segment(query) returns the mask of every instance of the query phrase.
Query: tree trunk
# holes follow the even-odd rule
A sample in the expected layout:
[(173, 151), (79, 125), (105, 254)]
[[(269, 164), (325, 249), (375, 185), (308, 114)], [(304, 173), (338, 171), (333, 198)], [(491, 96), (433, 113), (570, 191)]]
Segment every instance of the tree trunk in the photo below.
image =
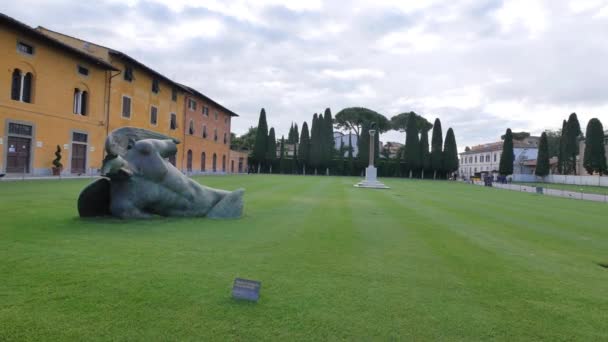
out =
[(421, 179), (424, 179), (424, 169), (422, 169), (421, 174)]
[(261, 170), (261, 164), (258, 164), (257, 173), (260, 174)]
[(434, 169), (433, 180), (436, 180), (437, 171), (435, 170)]
[(413, 174), (412, 170), (409, 170), (409, 177), (411, 180), (412, 176), (412, 172)]

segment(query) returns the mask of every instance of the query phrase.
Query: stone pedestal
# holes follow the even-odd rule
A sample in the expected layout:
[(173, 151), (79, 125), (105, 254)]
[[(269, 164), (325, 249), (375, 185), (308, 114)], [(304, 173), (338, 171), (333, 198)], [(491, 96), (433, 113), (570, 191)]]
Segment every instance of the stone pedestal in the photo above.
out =
[(366, 188), (389, 189), (389, 187), (377, 180), (377, 169), (373, 166), (368, 166), (366, 169), (366, 175), (365, 180), (362, 181), (356, 184), (355, 183), (355, 187)]

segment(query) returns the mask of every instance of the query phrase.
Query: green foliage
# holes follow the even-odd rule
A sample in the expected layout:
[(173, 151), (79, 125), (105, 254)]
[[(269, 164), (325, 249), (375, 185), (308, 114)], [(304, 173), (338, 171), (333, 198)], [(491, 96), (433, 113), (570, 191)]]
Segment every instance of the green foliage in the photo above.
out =
[(363, 163), (369, 164), (369, 153), (370, 143), (369, 141), (370, 137), (369, 133), (370, 127), (370, 123), (364, 122), (361, 128), (361, 134), (358, 140), (358, 153), (357, 160)]
[(607, 169), (604, 142), (604, 131), (603, 126), (599, 119), (594, 118), (589, 121), (586, 129), (586, 133), (584, 157), (583, 166), (590, 175), (596, 172), (602, 175), (607, 173)]
[(310, 154), (310, 166), (316, 170), (321, 166), (322, 158), (322, 150), (321, 148), (322, 144), (321, 140), (322, 138), (322, 126), (323, 120), (322, 115), (317, 115), (317, 112), (313, 116), (311, 131)]
[(353, 130), (359, 139), (363, 131), (362, 127), (364, 123), (371, 124), (372, 122), (376, 123), (376, 128), (380, 134), (391, 129), (391, 125), (389, 121), (385, 116), (367, 108), (357, 107), (353, 107), (349, 108), (346, 108), (337, 113), (335, 117), (335, 123), (337, 128), (347, 130)]
[(439, 118), (436, 118), (433, 127), (431, 143), (431, 168), (434, 174), (434, 178), (436, 178), (437, 173), (442, 173), (443, 163), (443, 140), (441, 123)]
[(540, 177), (544, 177), (550, 174), (550, 162), (548, 141), (546, 132), (543, 132), (540, 139), (539, 150), (537, 160), (537, 165), (535, 170), (535, 174)]
[(349, 130), (348, 152), (348, 161), (347, 174), (353, 176), (354, 174), (354, 164), (353, 151), (354, 149), (352, 143), (352, 134)]
[(499, 173), (504, 176), (513, 174), (514, 153), (513, 146), (513, 138), (512, 133), (510, 128), (506, 130), (505, 138), (503, 144), (503, 148), (499, 165)]
[(61, 148), (58, 144), (56, 147), (55, 158), (52, 162), (53, 166), (60, 169), (63, 167), (62, 163), (60, 162), (62, 158), (61, 153)]
[(292, 143), (299, 143), (299, 132), (298, 125), (296, 122), (294, 125), (294, 139)]
[(560, 145), (561, 130), (546, 130), (545, 132), (547, 137), (548, 149), (548, 154), (550, 158), (552, 157), (556, 157), (559, 155)]
[(579, 122), (576, 113), (572, 113), (569, 117), (567, 125), (567, 137), (565, 149), (567, 163), (567, 167), (565, 171), (566, 174), (576, 174), (576, 158), (579, 153), (579, 138), (582, 134)]
[(310, 137), (309, 130), (307, 122), (304, 122), (302, 127), (299, 146), (298, 151), (298, 159), (303, 168), (307, 168), (310, 164), (310, 156), (311, 152), (310, 145)]
[(285, 141), (284, 136), (282, 136), (280, 142), (280, 146), (279, 165), (279, 172), (282, 173), (283, 173), (288, 170), (286, 166), (285, 146)]
[(458, 171), (459, 166), (457, 145), (454, 132), (452, 128), (449, 128), (446, 134), (444, 149), (444, 156), (443, 161), (444, 159), (443, 169), (448, 175), (454, 172)]
[(250, 127), (246, 133), (240, 136), (234, 136), (231, 140), (231, 149), (236, 150), (247, 150), (251, 153), (253, 152), (256, 140), (257, 134), (257, 127)]
[(417, 172), (421, 167), (420, 149), (419, 142), (418, 129), (416, 123), (416, 116), (409, 116), (409, 121), (406, 126), (407, 126), (406, 136), (405, 151), (405, 162), (410, 172)]
[(394, 116), (390, 119), (391, 128), (402, 132), (406, 132), (409, 121), (410, 116), (414, 116), (416, 125), (418, 132), (427, 131), (431, 129), (433, 125), (423, 117), (419, 115), (414, 112), (410, 112), (406, 113), (402, 113)]
[(331, 112), (330, 108), (326, 108), (323, 118), (324, 118), (323, 127), (323, 138), (322, 143), (323, 163), (324, 167), (328, 167), (334, 156), (335, 149), (334, 146), (335, 144), (333, 134), (333, 121)]
[(260, 113), (259, 120), (257, 128), (256, 137), (253, 152), (251, 157), (255, 164), (259, 166), (263, 164), (266, 159), (266, 155), (268, 147), (268, 127), (266, 119), (266, 113), (264, 108), (262, 108)]
[(276, 159), (276, 149), (277, 151), (275, 132), (274, 128), (270, 128), (268, 139), (266, 156), (266, 160), (270, 163), (274, 162)]
[(567, 132), (568, 128), (568, 124), (566, 120), (563, 121), (560, 138), (559, 142), (558, 167), (560, 174), (567, 174), (569, 169), (568, 162), (567, 152), (566, 148), (568, 139), (568, 134)]
[[(530, 137), (530, 133), (528, 132), (513, 132), (512, 134), (513, 140), (517, 140), (520, 141)], [(505, 135), (502, 135), (501, 138), (503, 140), (505, 139)]]
[(428, 133), (428, 129), (423, 129), (421, 133), (420, 142), (419, 147), (420, 145), (420, 155), (421, 167), (423, 174), (424, 178), (424, 171), (429, 171), (431, 168), (431, 161), (429, 149)]

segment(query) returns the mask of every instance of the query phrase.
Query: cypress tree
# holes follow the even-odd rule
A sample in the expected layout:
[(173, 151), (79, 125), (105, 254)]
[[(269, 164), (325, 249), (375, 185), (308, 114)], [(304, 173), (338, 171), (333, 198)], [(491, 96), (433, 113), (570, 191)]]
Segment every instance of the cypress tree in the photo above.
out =
[(549, 148), (548, 144), (547, 133), (543, 132), (540, 139), (539, 150), (537, 160), (537, 164), (535, 174), (540, 177), (546, 177), (550, 172)]
[(437, 173), (442, 171), (442, 167), (443, 163), (442, 158), (443, 154), (442, 150), (443, 140), (441, 123), (438, 117), (434, 123), (433, 128), (431, 144), (431, 168), (433, 171), (433, 178), (436, 179)]
[(276, 149), (277, 151), (275, 132), (274, 128), (270, 128), (269, 134), (268, 136), (267, 151), (266, 156), (267, 164), (269, 168), (269, 172), (272, 173), (272, 169), (276, 161)]
[(327, 169), (330, 165), (333, 158), (335, 148), (334, 147), (335, 144), (333, 136), (333, 121), (331, 112), (330, 108), (326, 108), (324, 114), (323, 132), (324, 138), (324, 144), (323, 148), (324, 158), (324, 164)]
[(294, 139), (293, 143), (297, 144), (299, 141), (299, 132), (297, 123), (295, 123), (294, 126)]
[(452, 129), (453, 128), (449, 128), (446, 134), (444, 150), (444, 159), (443, 157), (444, 163), (443, 168), (445, 172), (449, 175), (457, 171), (459, 166), (458, 155), (457, 147), (454, 133)]
[(507, 129), (503, 145), (503, 148), (499, 165), (499, 173), (504, 176), (511, 175), (513, 172), (514, 155), (513, 146), (513, 137), (511, 129)]
[(353, 176), (354, 174), (354, 165), (353, 152), (352, 139), (352, 135), (350, 131), (349, 130), (349, 135), (348, 154), (348, 171), (347, 169), (348, 175)]
[(340, 142), (340, 146), (338, 160), (338, 167), (337, 174), (340, 175), (344, 175), (344, 169), (345, 171), (344, 162), (344, 156), (345, 148), (343, 139), (341, 139)]
[(313, 116), (311, 131), (310, 154), (310, 166), (314, 169), (316, 174), (322, 160), (321, 151), (321, 143), (320, 126), (322, 121), (316, 113)]
[(306, 168), (310, 163), (310, 138), (308, 126), (306, 122), (304, 122), (302, 127), (299, 146), (298, 157), (301, 164), (303, 168), (303, 174), (306, 174)]
[(421, 162), (422, 178), (424, 178), (425, 171), (430, 169), (431, 159), (429, 150), (428, 131), (424, 128), (422, 128), (421, 136), (420, 141), (420, 158)]
[(559, 144), (558, 159), (558, 169), (560, 174), (567, 174), (567, 154), (566, 150), (567, 140), (568, 135), (567, 132), (568, 125), (566, 120), (563, 120), (562, 128), (561, 133)]
[(576, 158), (579, 153), (579, 136), (582, 134), (579, 122), (576, 113), (572, 113), (569, 117), (567, 127), (567, 138), (566, 149), (568, 164), (568, 173), (572, 173), (576, 174)]
[(280, 147), (279, 166), (279, 173), (284, 173), (285, 169), (285, 140), (283, 135), (280, 142)]
[(420, 156), (420, 152), (418, 130), (415, 117), (411, 114), (408, 119), (406, 130), (405, 160), (405, 161), (409, 171), (409, 178), (412, 178), (412, 174), (420, 169), (421, 163)]
[(294, 124), (292, 121), (289, 131), (288, 136), (287, 143), (294, 143)]
[(368, 122), (364, 122), (361, 127), (360, 135), (358, 141), (358, 154), (357, 158), (363, 165), (367, 166), (369, 159), (369, 141), (370, 137), (369, 134), (370, 125)]
[(600, 175), (606, 174), (608, 170), (606, 159), (604, 143), (604, 131), (602, 123), (597, 118), (593, 118), (589, 122), (586, 129), (585, 147), (584, 154), (584, 159), (583, 166), (590, 175), (597, 171)]
[(266, 120), (266, 113), (264, 108), (262, 108), (260, 114), (257, 129), (254, 147), (253, 151), (252, 156), (253, 161), (257, 164), (258, 173), (259, 173), (263, 165), (266, 158), (267, 147), (268, 141), (268, 128)]

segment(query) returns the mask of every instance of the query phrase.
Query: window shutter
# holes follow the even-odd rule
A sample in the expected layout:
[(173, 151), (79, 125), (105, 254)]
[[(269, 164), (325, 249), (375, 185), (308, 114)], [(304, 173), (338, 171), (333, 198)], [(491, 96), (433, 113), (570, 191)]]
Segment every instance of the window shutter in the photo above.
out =
[(23, 102), (31, 103), (31, 95), (32, 91), (33, 77), (32, 73), (27, 73), (24, 78), (23, 91), (23, 97), (22, 95)]
[(79, 108), (80, 96), (80, 92), (78, 88), (75, 88), (74, 90), (74, 94), (73, 99), (74, 97), (73, 104), (73, 113), (75, 114), (79, 114)]
[(13, 71), (12, 77), (11, 98), (13, 100), (20, 100), (21, 80), (21, 72), (18, 68)]
[(83, 91), (81, 95), (81, 109), (80, 114), (83, 115), (87, 115), (88, 94), (88, 92), (87, 91)]

